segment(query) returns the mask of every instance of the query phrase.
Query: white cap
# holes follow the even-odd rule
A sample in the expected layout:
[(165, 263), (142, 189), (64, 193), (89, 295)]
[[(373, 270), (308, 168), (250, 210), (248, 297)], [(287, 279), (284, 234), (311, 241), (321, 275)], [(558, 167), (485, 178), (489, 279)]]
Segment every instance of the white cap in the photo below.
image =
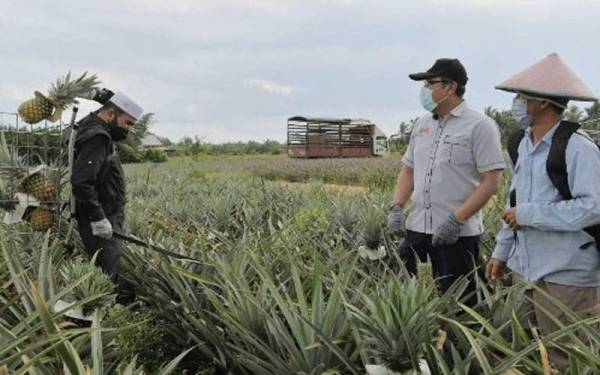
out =
[(136, 120), (140, 118), (143, 113), (143, 109), (136, 103), (130, 98), (122, 92), (115, 92), (113, 96), (108, 100), (112, 103), (131, 116)]

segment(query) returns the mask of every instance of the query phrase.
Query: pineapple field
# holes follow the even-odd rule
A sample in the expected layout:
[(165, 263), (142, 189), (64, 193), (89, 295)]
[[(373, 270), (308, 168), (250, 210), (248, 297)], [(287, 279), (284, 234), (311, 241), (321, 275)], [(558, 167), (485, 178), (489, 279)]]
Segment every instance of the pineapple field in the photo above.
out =
[[(420, 264), (418, 276), (409, 278), (395, 254), (402, 241), (387, 234), (386, 219), (392, 188), (399, 166), (399, 156), (375, 160), (291, 160), (275, 156), (248, 158), (173, 158), (168, 163), (127, 165), (128, 189), (126, 232), (150, 244), (193, 259), (178, 259), (124, 241), (119, 283), (116, 287), (86, 257), (77, 238), (66, 245), (66, 228), (32, 233), (33, 220), (0, 227), (0, 374), (196, 374), (323, 375), (346, 374), (550, 374), (547, 350), (553, 346), (570, 354), (569, 374), (599, 374), (600, 333), (595, 328), (599, 321), (575, 319), (551, 336), (540, 338), (535, 328), (529, 330), (517, 317), (526, 286), (490, 285), (477, 272), (477, 306), (467, 307), (460, 298), (467, 284), (461, 281), (445, 294), (439, 294), (429, 264)], [(481, 267), (492, 249), (506, 192), (506, 184), (486, 208)], [(363, 185), (367, 188), (357, 194), (341, 193), (324, 188), (323, 182)], [(65, 315), (72, 307), (93, 318), (88, 325)], [(309, 182), (308, 190), (273, 182), (280, 179)], [(368, 255), (373, 251), (387, 254), (374, 261)], [(69, 308), (57, 302), (67, 301)]]

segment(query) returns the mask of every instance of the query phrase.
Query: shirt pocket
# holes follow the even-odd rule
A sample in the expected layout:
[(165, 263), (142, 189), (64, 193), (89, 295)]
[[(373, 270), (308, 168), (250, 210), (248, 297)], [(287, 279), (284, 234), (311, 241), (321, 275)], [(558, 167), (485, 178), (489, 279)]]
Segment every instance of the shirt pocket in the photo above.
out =
[(454, 165), (469, 165), (473, 164), (473, 158), (471, 150), (471, 145), (470, 136), (463, 134), (449, 134), (445, 135), (441, 144), (442, 149), (441, 152), (441, 160), (442, 162)]

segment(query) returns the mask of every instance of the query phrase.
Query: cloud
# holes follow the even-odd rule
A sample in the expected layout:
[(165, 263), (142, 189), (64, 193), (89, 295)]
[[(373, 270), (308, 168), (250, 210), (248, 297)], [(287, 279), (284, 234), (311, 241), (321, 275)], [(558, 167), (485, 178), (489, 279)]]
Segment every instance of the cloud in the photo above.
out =
[[(597, 68), (597, 21), (600, 17), (600, 3), (580, 0), (510, 2), (501, 0), (431, 0), (413, 1), (379, 0), (375, 2), (359, 0), (112, 0), (75, 2), (68, 0), (8, 0), (0, 17), (0, 70), (3, 74), (0, 84), (0, 111), (12, 111), (35, 90), (46, 91), (52, 81), (69, 70), (76, 74), (86, 71), (97, 73), (105, 86), (128, 94), (156, 116), (159, 133), (176, 139), (182, 135), (204, 135), (212, 141), (274, 137), (285, 140), (285, 120), (292, 115), (304, 115), (370, 118), (389, 133), (421, 111), (418, 99), (419, 84), (408, 79), (407, 74), (429, 68), (437, 57), (460, 57), (470, 75), (466, 98), (472, 108), (479, 110), (490, 105), (503, 109), (510, 105), (510, 95), (493, 90), (493, 86), (555, 50), (595, 93), (600, 95), (600, 72)], [(84, 103), (82, 109), (93, 108), (93, 103)]]
[(282, 96), (287, 96), (291, 95), (300, 91), (299, 89), (292, 86), (276, 82), (270, 80), (251, 78), (245, 78), (243, 81), (244, 85), (255, 88), (259, 90), (270, 94)]

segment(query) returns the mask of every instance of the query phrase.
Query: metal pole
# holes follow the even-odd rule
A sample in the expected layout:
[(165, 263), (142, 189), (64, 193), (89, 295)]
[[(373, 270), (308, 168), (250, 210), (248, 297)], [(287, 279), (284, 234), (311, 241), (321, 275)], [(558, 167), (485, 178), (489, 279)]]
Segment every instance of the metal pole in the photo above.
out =
[(113, 232), (113, 237), (126, 241), (131, 243), (159, 253), (164, 255), (178, 259), (190, 261), (199, 263), (201, 262), (197, 259), (167, 250), (161, 247), (156, 245), (150, 244), (144, 241), (133, 236), (118, 232)]
[[(74, 150), (76, 138), (77, 133), (79, 129), (80, 124), (75, 122), (78, 110), (78, 107), (73, 107), (70, 121), (70, 125), (71, 129), (68, 146), (68, 174), (67, 172), (68, 181), (70, 181), (72, 176), (73, 171), (74, 157)], [(70, 199), (70, 209), (71, 219), (74, 218), (76, 211), (75, 202), (75, 198), (71, 190)]]
[[(70, 186), (70, 182), (73, 170), (74, 158), (74, 149), (76, 140), (76, 136), (80, 125), (76, 121), (75, 122), (78, 110), (78, 107), (74, 106), (72, 109), (72, 113), (70, 121), (70, 125), (71, 131), (69, 135), (68, 150), (68, 163), (67, 180)], [(68, 230), (65, 239), (64, 244), (66, 248), (69, 248), (69, 244), (71, 236), (73, 231), (75, 214), (76, 212), (76, 205), (75, 198), (72, 191), (72, 185), (71, 187), (69, 205), (69, 214), (70, 212)]]

